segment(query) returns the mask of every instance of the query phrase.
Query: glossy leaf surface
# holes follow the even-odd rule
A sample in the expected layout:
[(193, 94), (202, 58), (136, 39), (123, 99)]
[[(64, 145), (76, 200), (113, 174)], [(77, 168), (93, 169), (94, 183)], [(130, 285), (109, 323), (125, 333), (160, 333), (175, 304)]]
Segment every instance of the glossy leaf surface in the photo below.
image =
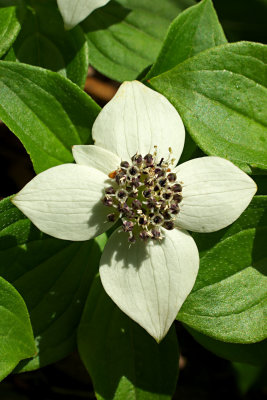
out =
[(117, 1), (112, 1), (105, 6), (97, 10), (88, 17), (82, 24), (82, 28), (86, 34), (90, 51), (90, 61), (95, 68), (105, 75), (120, 82), (127, 80), (133, 80), (147, 67), (154, 62), (159, 52), (170, 22), (184, 9), (195, 3), (190, 0), (179, 0), (175, 1), (171, 0), (119, 0)]
[(250, 166), (267, 169), (267, 147), (266, 122), (267, 118), (266, 95), (266, 69), (267, 47), (260, 44), (245, 42), (222, 45), (200, 53), (183, 62), (174, 68), (154, 78), (150, 82), (153, 88), (157, 90), (167, 97), (178, 110), (188, 131), (197, 144), (206, 154), (220, 156), (231, 160), (246, 171), (250, 171)]
[(266, 325), (264, 316), (266, 312), (267, 294), (266, 262), (267, 256), (266, 250), (267, 218), (266, 210), (267, 196), (259, 196), (254, 199), (249, 207), (233, 225), (221, 231), (210, 234), (195, 234), (194, 237), (198, 245), (201, 257), (199, 273), (194, 287), (183, 306), (178, 315), (178, 319), (197, 331), (217, 340), (234, 343), (253, 343), (263, 341), (266, 337)]
[(147, 78), (151, 78), (169, 70), (185, 60), (207, 49), (223, 44), (227, 42), (222, 28), (219, 22), (211, 0), (203, 0), (198, 4), (183, 11), (171, 24), (159, 55), (155, 63), (149, 72)]
[(0, 118), (21, 141), (30, 155), (36, 172), (38, 173), (53, 166), (73, 161), (71, 150), (73, 144), (88, 144), (92, 142), (91, 135), (91, 127), (100, 109), (93, 100), (74, 84), (67, 79), (54, 72), (23, 64), (1, 61), (0, 66)]

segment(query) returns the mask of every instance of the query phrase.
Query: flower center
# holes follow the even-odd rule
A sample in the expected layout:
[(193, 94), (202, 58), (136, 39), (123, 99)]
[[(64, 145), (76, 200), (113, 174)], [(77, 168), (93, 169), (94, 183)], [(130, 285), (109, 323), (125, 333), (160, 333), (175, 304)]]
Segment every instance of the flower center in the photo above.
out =
[(174, 222), (179, 212), (179, 204), (182, 199), (182, 188), (181, 184), (177, 182), (177, 177), (175, 173), (170, 170), (174, 160), (165, 160), (162, 157), (158, 163), (156, 150), (154, 154), (148, 154), (143, 157), (139, 154), (135, 154), (132, 158), (132, 164), (126, 161), (122, 161), (119, 168), (115, 171), (111, 172), (109, 176), (112, 180), (112, 185), (105, 189), (105, 195), (103, 199), (103, 204), (114, 209), (112, 213), (108, 214), (107, 218), (109, 222), (114, 222), (119, 216), (122, 220), (122, 229), (129, 234), (128, 241), (134, 244), (138, 236), (145, 241), (149, 239), (159, 240), (163, 238), (163, 234), (162, 227), (168, 230), (174, 229)]

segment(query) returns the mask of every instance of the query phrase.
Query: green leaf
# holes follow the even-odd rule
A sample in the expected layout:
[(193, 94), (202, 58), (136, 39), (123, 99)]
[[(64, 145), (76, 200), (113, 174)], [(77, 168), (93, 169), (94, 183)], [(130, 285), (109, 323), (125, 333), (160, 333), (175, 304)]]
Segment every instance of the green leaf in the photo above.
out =
[(178, 372), (178, 346), (174, 326), (163, 341), (158, 345), (142, 328), (130, 319), (112, 302), (103, 289), (100, 280), (96, 278), (89, 295), (78, 332), (78, 346), (81, 357), (92, 378), (97, 398), (102, 400), (150, 400), (154, 399), (163, 400), (171, 399), (175, 389)]
[(32, 0), (24, 21), (22, 29), (13, 46), (17, 61), (38, 66), (55, 71), (68, 78), (78, 85), (83, 87), (86, 79), (88, 68), (88, 47), (82, 29), (78, 27), (70, 32), (65, 31), (62, 19), (55, 0)]
[(30, 370), (46, 365), (66, 356), (75, 348), (76, 340), (76, 330), (92, 281), (97, 270), (101, 253), (97, 241), (77, 242), (58, 240), (43, 234), (15, 207), (11, 203), (9, 198), (0, 202), (0, 275), (13, 284), (23, 297), (30, 313), (38, 354), (32, 359), (20, 364), (19, 370)]
[(155, 63), (148, 74), (147, 79), (160, 74), (174, 67), (185, 60), (207, 49), (226, 43), (227, 41), (224, 34), (211, 0), (203, 0), (195, 6), (189, 8), (181, 13), (171, 24), (159, 55)]
[(73, 161), (71, 150), (72, 145), (92, 143), (91, 134), (91, 127), (100, 109), (92, 99), (74, 84), (67, 79), (54, 72), (23, 64), (0, 61), (0, 118), (21, 141), (30, 155), (36, 172), (38, 173), (53, 166)]
[(259, 366), (266, 364), (267, 340), (261, 342), (249, 344), (243, 344), (227, 343), (213, 339), (196, 331), (191, 328), (186, 327), (189, 332), (194, 338), (198, 342), (204, 347), (218, 356), (227, 359), (231, 361), (240, 362), (254, 365)]
[(234, 368), (236, 377), (236, 382), (239, 389), (239, 392), (243, 395), (242, 398), (249, 390), (249, 389), (253, 387), (259, 379), (262, 374), (263, 371), (261, 367), (254, 366), (241, 363), (233, 363), (232, 366)]
[(23, 0), (0, 0), (0, 57), (2, 57), (8, 50), (11, 46), (15, 40), (21, 28), (21, 23), (23, 19), (25, 11), (25, 6)]
[(222, 45), (205, 51), (183, 62), (174, 68), (150, 80), (152, 87), (167, 97), (178, 110), (189, 133), (200, 148), (207, 154), (220, 156), (229, 159), (247, 171), (249, 165), (263, 169), (267, 167), (267, 146), (266, 123), (267, 118), (266, 89), (266, 69), (267, 47), (260, 44), (245, 42)]
[[(260, 232), (263, 228), (263, 234), (267, 224), (266, 206), (267, 204), (267, 196), (255, 196), (251, 202), (249, 206), (242, 214), (233, 224), (226, 228), (216, 232), (207, 234), (197, 233), (193, 233), (194, 240), (196, 241), (200, 254), (201, 259), (202, 257), (222, 240), (226, 240), (226, 239), (238, 234), (245, 230), (254, 229)], [(199, 273), (197, 281), (203, 276), (205, 281), (206, 277), (206, 270), (204, 270)], [(258, 244), (257, 253), (261, 251), (265, 254), (265, 249), (263, 248), (261, 249)], [(207, 272), (208, 274), (212, 271)]]
[(194, 4), (194, 0), (145, 0), (119, 0), (112, 1), (105, 6), (97, 10), (82, 23), (82, 27), (86, 34), (90, 51), (90, 61), (95, 68), (105, 75), (118, 81), (131, 80), (135, 79), (144, 69), (154, 62), (161, 48), (162, 42), (171, 21), (184, 9), (188, 6)]
[(194, 238), (199, 248), (201, 257), (199, 273), (193, 290), (181, 308), (177, 318), (190, 327), (217, 340), (234, 343), (251, 343), (263, 341), (267, 336), (267, 327), (263, 312), (266, 312), (267, 294), (266, 262), (267, 258), (266, 240), (267, 230), (267, 215), (266, 211), (267, 201), (267, 196), (259, 196), (254, 198), (250, 206), (232, 226), (216, 233), (206, 234), (200, 239), (200, 234), (195, 234)]
[(26, 306), (22, 298), (12, 285), (0, 277), (0, 380), (6, 377), (14, 368), (18, 364), (20, 360), (33, 356), (36, 350), (31, 325)]

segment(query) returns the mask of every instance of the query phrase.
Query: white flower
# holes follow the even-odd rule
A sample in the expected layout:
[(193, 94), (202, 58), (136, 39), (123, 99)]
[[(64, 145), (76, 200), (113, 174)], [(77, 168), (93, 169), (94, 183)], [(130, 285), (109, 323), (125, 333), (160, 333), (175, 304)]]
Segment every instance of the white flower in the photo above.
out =
[(107, 4), (111, 0), (57, 0), (58, 7), (64, 21), (65, 29), (71, 29), (82, 21), (94, 11), (94, 10)]
[(17, 194), (13, 201), (39, 229), (57, 238), (77, 241), (90, 239), (109, 229), (120, 216), (124, 224), (109, 237), (100, 262), (100, 276), (106, 292), (122, 310), (145, 329), (158, 341), (165, 336), (183, 303), (193, 287), (199, 266), (199, 256), (195, 242), (184, 229), (200, 232), (211, 232), (223, 228), (236, 220), (248, 205), (256, 191), (256, 186), (252, 179), (229, 161), (216, 157), (206, 157), (194, 159), (176, 167), (183, 148), (185, 132), (183, 124), (175, 108), (160, 94), (135, 81), (124, 83), (115, 96), (101, 111), (93, 126), (94, 146), (74, 146), (73, 155), (77, 164), (65, 164), (50, 169), (38, 175)]

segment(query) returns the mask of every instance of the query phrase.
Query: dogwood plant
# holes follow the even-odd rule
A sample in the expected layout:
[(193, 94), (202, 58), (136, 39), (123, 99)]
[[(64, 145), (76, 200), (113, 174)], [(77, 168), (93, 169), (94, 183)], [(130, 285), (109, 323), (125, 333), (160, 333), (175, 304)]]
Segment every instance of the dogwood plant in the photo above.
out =
[(82, 21), (94, 11), (94, 10), (107, 4), (111, 0), (57, 0), (58, 7), (64, 21), (64, 25), (67, 30), (71, 29)]
[(116, 228), (108, 240), (100, 262), (100, 276), (105, 290), (117, 305), (129, 316), (138, 323), (159, 342), (166, 335), (180, 308), (193, 287), (199, 269), (199, 255), (195, 242), (187, 231), (212, 232), (223, 228), (235, 221), (248, 205), (256, 191), (256, 185), (251, 178), (229, 161), (218, 157), (204, 157), (191, 160), (177, 166), (184, 145), (185, 131), (182, 121), (176, 110), (165, 97), (138, 82), (123, 83), (114, 98), (105, 106), (96, 119), (93, 128), (94, 145), (78, 145), (73, 147), (73, 154), (76, 164), (65, 164), (51, 168), (39, 174), (22, 189), (11, 201), (42, 231), (57, 238), (78, 241), (91, 239), (108, 230), (120, 219), (121, 225)]

